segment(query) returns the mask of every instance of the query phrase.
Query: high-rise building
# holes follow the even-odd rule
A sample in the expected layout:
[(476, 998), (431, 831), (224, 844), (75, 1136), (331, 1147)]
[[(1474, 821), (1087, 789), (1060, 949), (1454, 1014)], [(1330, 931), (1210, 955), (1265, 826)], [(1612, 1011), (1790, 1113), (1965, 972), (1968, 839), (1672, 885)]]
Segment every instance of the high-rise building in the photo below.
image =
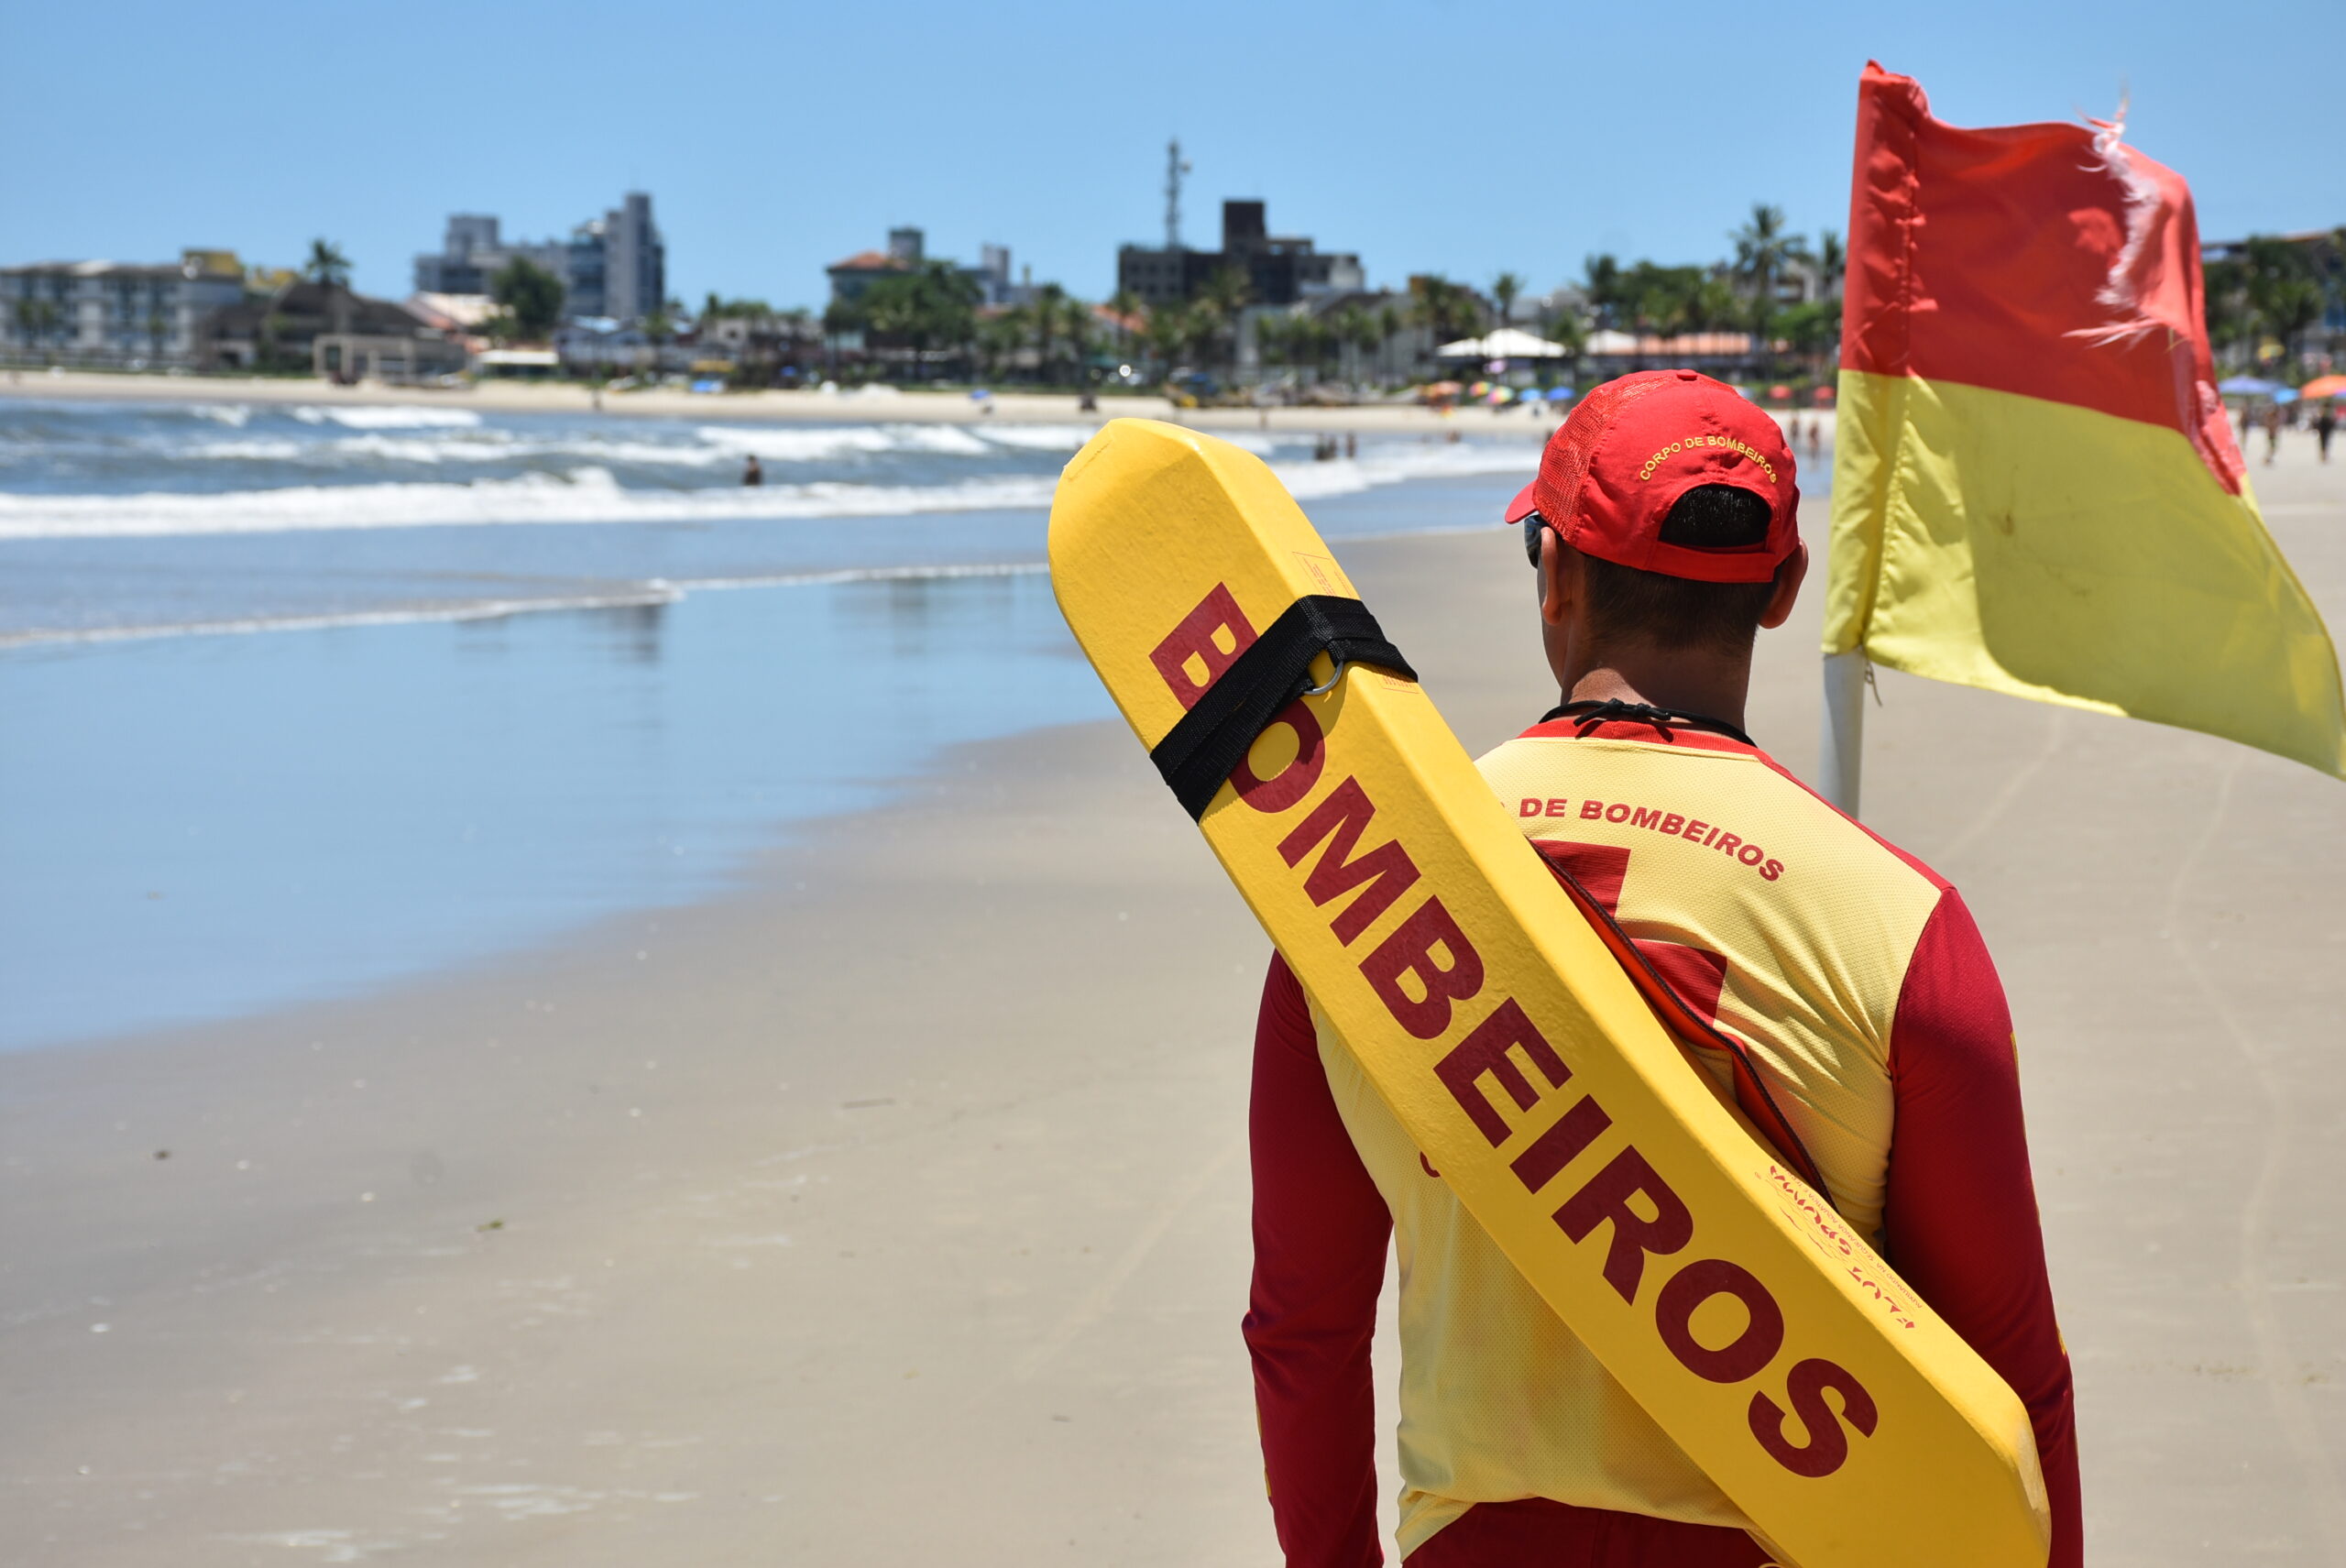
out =
[(1118, 287), (1153, 306), (1192, 299), (1212, 277), (1233, 270), (1244, 278), (1250, 304), (1281, 306), (1317, 297), (1355, 291), (1365, 287), (1365, 275), (1356, 254), (1319, 252), (1310, 237), (1272, 236), (1267, 230), (1265, 202), (1236, 199), (1223, 203), (1222, 246), (1218, 251), (1123, 246), (1118, 252)]
[(603, 221), (604, 294), (601, 314), (630, 322), (642, 319), (661, 311), (665, 300), (664, 247), (651, 213), (651, 197), (645, 192), (628, 192), (621, 207), (608, 212)]
[(488, 214), (458, 214), (449, 218), (441, 253), (420, 255), (415, 258), (415, 291), (420, 293), (467, 295), (491, 293), (496, 275), (517, 259), (525, 259), (557, 278), (565, 287), (565, 315), (573, 318), (613, 317), (624, 322), (638, 321), (658, 311), (666, 298), (663, 242), (652, 215), (650, 195), (630, 192), (619, 207), (576, 226), (566, 240), (504, 243), (499, 218)]

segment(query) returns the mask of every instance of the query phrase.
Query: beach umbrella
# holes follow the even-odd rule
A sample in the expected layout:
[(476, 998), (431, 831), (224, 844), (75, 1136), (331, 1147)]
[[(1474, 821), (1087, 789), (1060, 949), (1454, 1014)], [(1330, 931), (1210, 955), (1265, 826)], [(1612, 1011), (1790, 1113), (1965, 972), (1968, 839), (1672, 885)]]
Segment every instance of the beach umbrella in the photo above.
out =
[(1487, 395), (1487, 402), (1494, 407), (1502, 406), (1511, 400), (1513, 394), (1510, 389), (1503, 386), (1491, 388)]
[(2271, 394), (2279, 389), (2278, 383), (2242, 374), (2219, 382), (2217, 389), (2221, 394), (2242, 396), (2264, 396)]
[(2307, 383), (2298, 389), (2301, 396), (2311, 399), (2333, 398), (2346, 394), (2346, 375), (2332, 375), (2319, 378)]
[(1495, 331), (1480, 341), (1487, 356), (1494, 358), (1562, 358), (1570, 356), (1570, 351), (1566, 346), (1517, 328), (1506, 327)]
[(1559, 386), (1549, 389), (1546, 394), (1547, 400), (1552, 402), (1569, 401), (1575, 396), (1574, 389), (1568, 386)]
[(2277, 404), (2286, 405), (2298, 400), (2301, 395), (2297, 390), (2284, 386), (2275, 388), (2270, 395), (2273, 401)]

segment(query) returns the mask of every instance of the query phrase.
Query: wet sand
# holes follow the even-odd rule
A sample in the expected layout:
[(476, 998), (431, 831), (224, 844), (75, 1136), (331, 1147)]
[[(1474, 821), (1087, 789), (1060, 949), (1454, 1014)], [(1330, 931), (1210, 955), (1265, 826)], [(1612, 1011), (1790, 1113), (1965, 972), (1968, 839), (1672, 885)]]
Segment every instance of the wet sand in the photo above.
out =
[[(1275, 1563), (1239, 1337), (1247, 1261), (1243, 1135), (1248, 1033), (1266, 943), (1125, 731), (1102, 723), (967, 748), (884, 810), (839, 820), (757, 864), (740, 894), (386, 994), (88, 1047), (0, 1058), (0, 1561), (132, 1568), (409, 1560), (449, 1564)], [(2345, 1559), (2346, 1082), (2334, 1046), (2346, 1001), (2346, 784), (2209, 739), (1887, 675), (1869, 721), (1867, 817), (1965, 889), (2012, 993), (2055, 1288), (2077, 1372), (2090, 1546), (2097, 1564), (2303, 1563)], [(1346, 564), (1471, 750), (1493, 744), (1546, 707), (1519, 552), (1501, 531), (1350, 545)], [(2334, 625), (2346, 627), (2346, 464), (2316, 470), (2305, 438), (2255, 478), (2277, 534)], [(1749, 726), (1795, 772), (1814, 763), (1815, 596), (1786, 631), (1764, 639)]]

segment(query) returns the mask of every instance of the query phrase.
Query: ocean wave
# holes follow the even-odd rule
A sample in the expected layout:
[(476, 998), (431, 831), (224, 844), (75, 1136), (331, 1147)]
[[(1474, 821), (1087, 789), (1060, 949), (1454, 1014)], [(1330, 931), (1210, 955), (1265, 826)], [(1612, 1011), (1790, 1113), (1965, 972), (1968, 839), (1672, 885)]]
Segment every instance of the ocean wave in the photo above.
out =
[(291, 411), (292, 417), (307, 424), (334, 423), (350, 429), (367, 430), (449, 428), (478, 427), (483, 416), (472, 410), (393, 405), (298, 405)]
[(367, 433), (320, 441), (290, 437), (252, 437), (150, 448), (159, 455), (203, 461), (277, 461), (322, 467), (343, 464), (391, 463), (427, 466), (503, 463), (534, 459), (580, 458), (590, 464), (622, 464), (708, 468), (739, 464), (742, 454), (701, 445), (638, 441), (596, 435), (566, 439), (532, 439), (493, 428), (401, 435)]
[(948, 425), (890, 424), (836, 427), (793, 428), (752, 425), (702, 425), (694, 433), (718, 455), (736, 460), (753, 454), (762, 461), (811, 462), (852, 455), (905, 453), (924, 453), (961, 456), (987, 456), (995, 449), (957, 426)]
[[(156, 491), (126, 495), (0, 494), (0, 539), (129, 537), (544, 523), (641, 523), (847, 518), (1047, 508), (1056, 482), (1052, 474), (993, 475), (928, 485), (826, 482), (671, 489), (624, 487), (607, 466), (588, 464), (563, 475), (538, 473), (478, 480), (305, 485), (214, 493)], [(1358, 458), (1274, 464), (1274, 471), (1300, 501), (1341, 496), (1416, 480), (1528, 474), (1536, 466), (1538, 449), (1531, 445), (1411, 444), (1366, 447)], [(266, 441), (232, 443), (255, 458), (276, 455)]]
[(547, 437), (491, 426), (453, 426), (393, 434), (373, 432), (322, 440), (289, 435), (170, 444), (155, 443), (156, 455), (192, 459), (328, 463), (378, 461), (425, 465), (573, 458), (593, 463), (704, 468), (738, 467), (751, 454), (769, 465), (807, 464), (904, 454), (985, 458), (1023, 452), (1073, 453), (1093, 433), (1090, 428), (1046, 427), (972, 433), (959, 426), (883, 425), (804, 428), (708, 425), (692, 429), (688, 439), (671, 442), (597, 433)]
[(968, 427), (970, 433), (988, 445), (1014, 450), (1073, 454), (1097, 433), (1098, 426), (1075, 424), (1053, 425), (990, 424)]
[(622, 488), (607, 469), (587, 466), (565, 477), (539, 474), (467, 483), (424, 482), (294, 487), (211, 494), (162, 492), (114, 496), (0, 495), (0, 540), (162, 536), (467, 525), (750, 521), (902, 515), (926, 512), (1038, 509), (1047, 505), (1054, 482), (1050, 477), (1001, 477), (933, 487), (867, 486), (835, 483), (672, 490)]
[(1541, 448), (1529, 444), (1503, 445), (1461, 443), (1364, 447), (1360, 456), (1326, 462), (1275, 463), (1273, 468), (1296, 499), (1305, 500), (1353, 494), (1413, 480), (1484, 477), (1536, 472)]

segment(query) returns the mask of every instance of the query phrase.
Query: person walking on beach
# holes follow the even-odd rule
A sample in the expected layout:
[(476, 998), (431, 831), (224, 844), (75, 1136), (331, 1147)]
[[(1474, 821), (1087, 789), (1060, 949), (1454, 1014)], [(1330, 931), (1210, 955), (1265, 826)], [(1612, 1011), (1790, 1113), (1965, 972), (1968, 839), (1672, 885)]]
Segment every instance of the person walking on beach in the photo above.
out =
[(2315, 416), (2315, 433), (2317, 436), (2320, 462), (2328, 464), (2330, 444), (2339, 421), (2335, 398), (2324, 398)]
[[(2037, 1223), (2010, 1014), (1982, 938), (1952, 885), (1813, 795), (1744, 733), (1755, 634), (1789, 618), (1809, 559), (1797, 533), (1794, 456), (1776, 422), (1724, 385), (1691, 371), (1658, 371), (1609, 382), (1574, 409), (1509, 511), (1533, 565), (1540, 641), (1562, 701), (1478, 766), (1538, 851), (1617, 920), (1688, 1009), (1740, 1039), (1784, 1113), (1777, 1154), (1821, 1171), (1826, 1197), (2012, 1387), (2028, 1409), (2053, 1514), (2051, 1568), (2079, 1568), (2081, 1541), (2070, 1371), (2056, 1323)], [(1255, 1267), (1245, 1323), (1273, 1517), (1289, 1568), (1368, 1568), (1378, 1563), (1371, 1343), (1389, 1243), (1399, 1261), (1400, 1545), (1408, 1568), (1749, 1568), (1769, 1561), (1740, 1510), (1632, 1399), (1518, 1273), (1414, 1146), (1277, 956), (1259, 1003), (1250, 1114)], [(1661, 824), (1725, 825), (1735, 854)], [(1691, 1058), (1733, 1092), (1716, 1048), (1690, 1041)]]
[(749, 454), (746, 457), (740, 482), (745, 487), (758, 487), (763, 484), (762, 469), (756, 454)]
[(2267, 443), (2267, 450), (2264, 461), (2266, 466), (2272, 466), (2275, 461), (2278, 441), (2283, 421), (2281, 405), (2276, 401), (2266, 404), (2262, 421)]

